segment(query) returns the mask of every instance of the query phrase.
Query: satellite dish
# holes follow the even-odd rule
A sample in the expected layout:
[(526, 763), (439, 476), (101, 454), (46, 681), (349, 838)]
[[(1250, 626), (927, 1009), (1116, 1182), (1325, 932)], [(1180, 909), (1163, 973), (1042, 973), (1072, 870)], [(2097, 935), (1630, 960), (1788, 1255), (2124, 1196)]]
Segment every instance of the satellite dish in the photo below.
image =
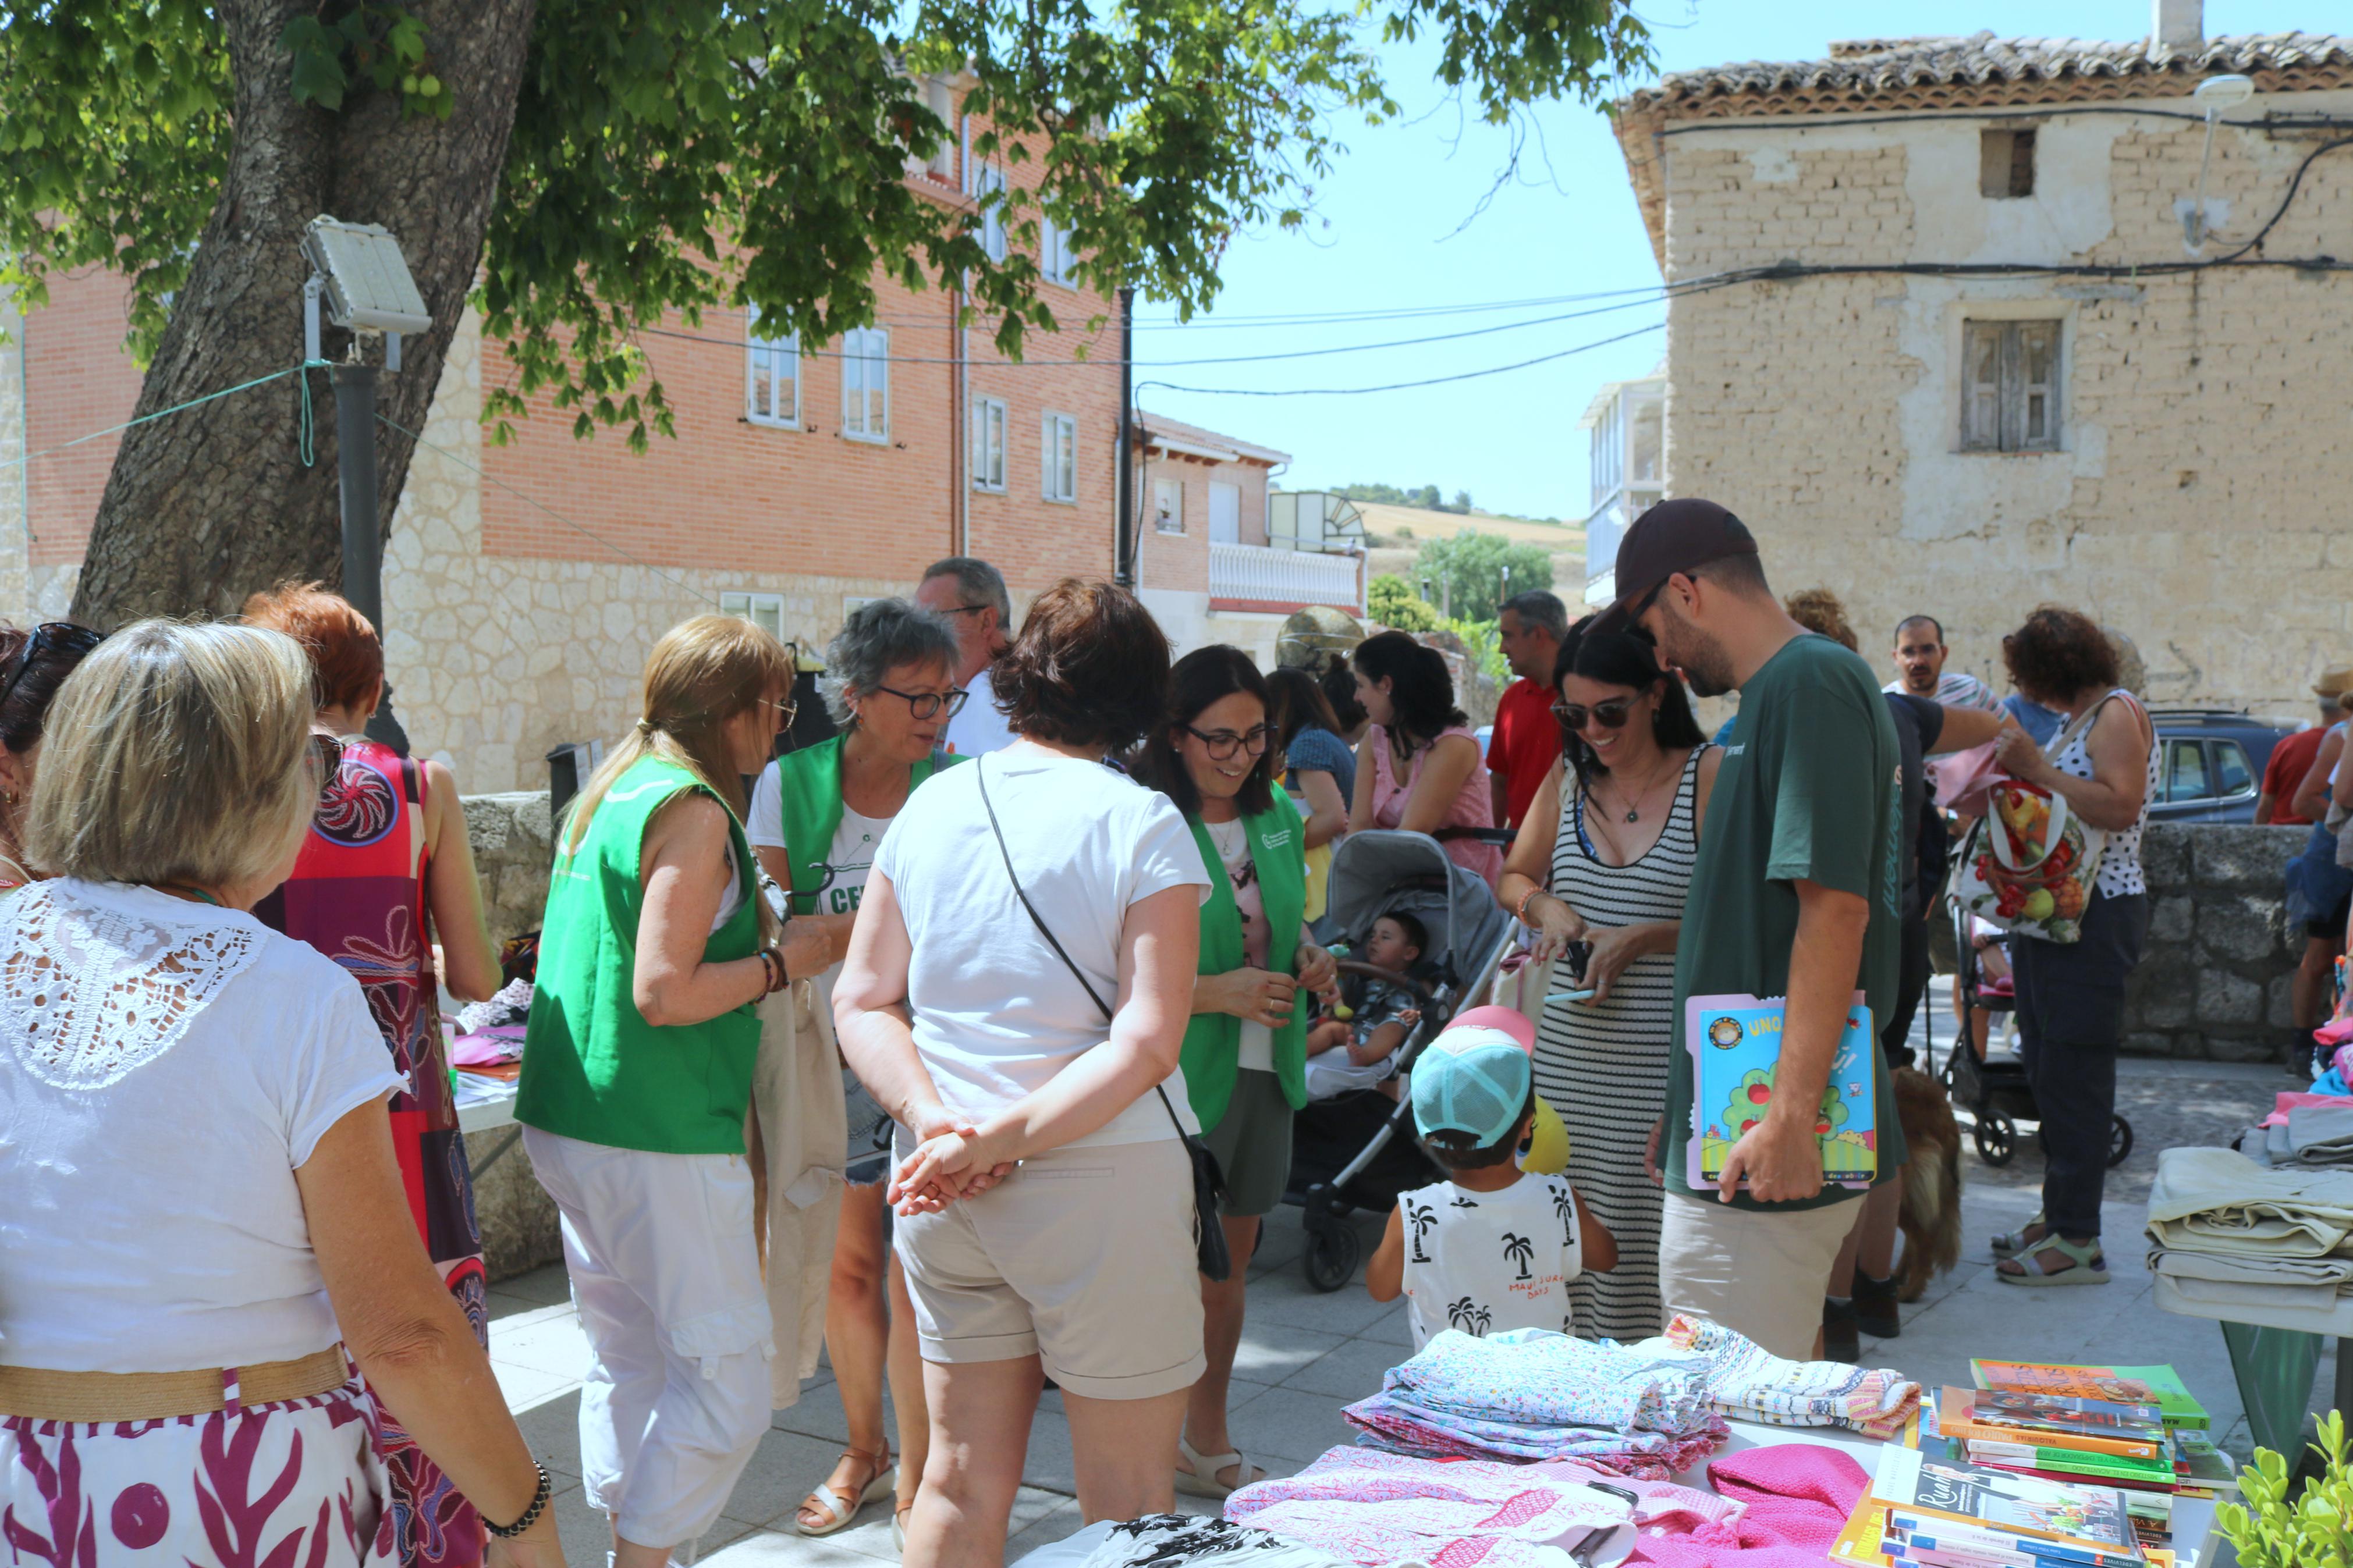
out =
[(1365, 627), (1354, 616), (1334, 605), (1307, 605), (1287, 616), (1279, 631), (1276, 645), (1276, 663), (1279, 668), (1297, 668), (1319, 672), (1326, 667), (1331, 654), (1347, 655), (1366, 638)]

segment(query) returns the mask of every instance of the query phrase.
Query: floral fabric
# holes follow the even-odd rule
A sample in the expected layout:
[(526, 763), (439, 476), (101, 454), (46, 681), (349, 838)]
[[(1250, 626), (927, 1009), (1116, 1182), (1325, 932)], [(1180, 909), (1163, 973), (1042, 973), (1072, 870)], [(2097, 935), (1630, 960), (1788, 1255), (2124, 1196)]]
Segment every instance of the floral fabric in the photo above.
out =
[(392, 1562), (396, 1543), (385, 1469), (376, 1456), (377, 1406), (358, 1380), (322, 1396), (155, 1421), (93, 1425), (0, 1416), (0, 1533), (11, 1565), (58, 1568), (378, 1568)]
[(1687, 1350), (1705, 1358), (1704, 1388), (1710, 1405), (1724, 1415), (1776, 1426), (1826, 1426), (1850, 1428), (1882, 1440), (1900, 1435), (1921, 1401), (1921, 1386), (1893, 1371), (1863, 1369), (1834, 1362), (1795, 1362), (1775, 1356), (1736, 1331), (1688, 1315), (1678, 1315), (1662, 1338), (1640, 1342), (1634, 1349)]

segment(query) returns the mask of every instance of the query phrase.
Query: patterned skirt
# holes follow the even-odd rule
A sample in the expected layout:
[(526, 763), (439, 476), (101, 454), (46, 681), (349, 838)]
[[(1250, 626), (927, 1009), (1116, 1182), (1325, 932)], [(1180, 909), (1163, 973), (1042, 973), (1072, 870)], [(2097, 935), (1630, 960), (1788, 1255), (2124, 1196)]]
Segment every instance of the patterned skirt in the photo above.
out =
[(327, 1394), (164, 1420), (97, 1424), (0, 1417), (0, 1529), (12, 1563), (43, 1563), (58, 1568), (379, 1568), (393, 1563), (396, 1550), (388, 1473), (378, 1455), (380, 1415), (357, 1379)]

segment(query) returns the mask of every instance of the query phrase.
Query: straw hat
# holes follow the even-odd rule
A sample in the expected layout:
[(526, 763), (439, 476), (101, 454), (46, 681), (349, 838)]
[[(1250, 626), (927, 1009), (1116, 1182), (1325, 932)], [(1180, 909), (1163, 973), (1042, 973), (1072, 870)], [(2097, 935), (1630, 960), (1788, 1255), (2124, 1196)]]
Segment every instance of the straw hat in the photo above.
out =
[(2326, 669), (2310, 689), (2322, 698), (2338, 698), (2353, 688), (2353, 667), (2339, 666)]

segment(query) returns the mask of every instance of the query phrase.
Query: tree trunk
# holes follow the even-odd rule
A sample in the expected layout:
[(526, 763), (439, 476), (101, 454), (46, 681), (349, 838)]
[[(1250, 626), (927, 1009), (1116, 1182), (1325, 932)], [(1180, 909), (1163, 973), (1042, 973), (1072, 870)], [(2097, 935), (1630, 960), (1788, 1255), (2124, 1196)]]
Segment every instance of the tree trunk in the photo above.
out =
[[(291, 16), (317, 11), (316, 0), (216, 0), (235, 79), (235, 136), (218, 197), (136, 405), (140, 416), (297, 364), (303, 354), (301, 289), (310, 269), (296, 247), (302, 226), (319, 214), (392, 229), (436, 325), (403, 341), (403, 370), (379, 378), (378, 412), (411, 430), (421, 429), (477, 266), (508, 145), (535, 0), (408, 0), (427, 28), (431, 62), (454, 106), (448, 120), (403, 115), (397, 95), (353, 87), (338, 113), (295, 102), (280, 37)], [(325, 372), (309, 372), (316, 461), (303, 463), (298, 429), (301, 388), (290, 377), (126, 430), (100, 503), (74, 600), (75, 617), (106, 628), (149, 615), (233, 615), (249, 593), (291, 577), (342, 583), (334, 404)], [(388, 528), (413, 452), (412, 439), (378, 422), (379, 528)], [(324, 355), (338, 359), (350, 340), (328, 327)]]

